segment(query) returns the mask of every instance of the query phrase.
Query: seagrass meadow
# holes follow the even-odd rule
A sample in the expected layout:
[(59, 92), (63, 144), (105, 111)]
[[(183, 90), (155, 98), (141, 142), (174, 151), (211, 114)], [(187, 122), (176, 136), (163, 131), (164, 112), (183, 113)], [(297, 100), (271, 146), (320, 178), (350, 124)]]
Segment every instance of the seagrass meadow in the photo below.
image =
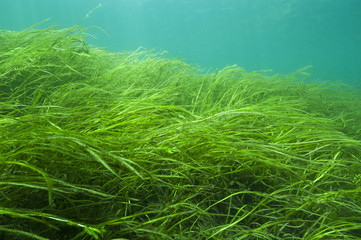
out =
[(113, 53), (86, 45), (86, 29), (77, 26), (66, 29), (50, 28), (42, 30), (31, 28), (21, 32), (0, 31), (0, 239), (74, 239), (203, 239), (278, 239), (287, 240), (308, 239), (361, 239), (361, 91), (350, 87), (333, 84), (310, 84), (303, 81), (307, 74), (307, 67), (288, 75), (269, 75), (262, 71), (252, 72), (233, 66), (214, 72), (204, 73), (178, 59), (173, 59), (142, 49), (129, 53)]

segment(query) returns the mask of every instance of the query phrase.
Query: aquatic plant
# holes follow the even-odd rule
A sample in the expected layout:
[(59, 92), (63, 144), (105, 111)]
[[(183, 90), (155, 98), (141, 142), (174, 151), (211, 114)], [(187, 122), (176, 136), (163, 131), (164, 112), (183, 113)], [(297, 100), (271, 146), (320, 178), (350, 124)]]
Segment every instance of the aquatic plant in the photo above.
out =
[(348, 88), (322, 84), (307, 84), (297, 80), (304, 70), (285, 76), (268, 76), (261, 72), (249, 72), (235, 66), (211, 73), (204, 74), (178, 59), (170, 59), (143, 49), (130, 53), (111, 53), (86, 45), (84, 29), (77, 27), (57, 30), (53, 27), (43, 30), (28, 29), (21, 32), (0, 32), (0, 115), (0, 239), (281, 239), (359, 239), (361, 235), (361, 191), (360, 92)]

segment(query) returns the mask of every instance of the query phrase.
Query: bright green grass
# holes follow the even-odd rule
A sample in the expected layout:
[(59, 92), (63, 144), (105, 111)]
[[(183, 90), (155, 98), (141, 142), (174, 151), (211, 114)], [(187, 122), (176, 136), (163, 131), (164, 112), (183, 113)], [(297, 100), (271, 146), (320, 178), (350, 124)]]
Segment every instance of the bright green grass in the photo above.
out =
[(287, 76), (267, 76), (260, 72), (247, 72), (241, 68), (231, 67), (206, 75), (177, 59), (168, 59), (143, 49), (132, 53), (116, 54), (88, 47), (84, 40), (84, 29), (79, 27), (57, 30), (53, 27), (43, 30), (28, 29), (21, 32), (0, 32), (0, 193), (0, 239), (243, 239), (309, 239), (361, 239), (361, 93), (348, 87), (328, 84), (306, 84), (299, 80), (306, 75), (306, 68)]

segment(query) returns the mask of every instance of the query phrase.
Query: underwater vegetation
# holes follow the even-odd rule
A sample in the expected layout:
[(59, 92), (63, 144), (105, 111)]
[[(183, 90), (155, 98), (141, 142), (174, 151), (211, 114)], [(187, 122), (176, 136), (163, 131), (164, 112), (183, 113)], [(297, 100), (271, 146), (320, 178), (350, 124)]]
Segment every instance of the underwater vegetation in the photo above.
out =
[(29, 29), (19, 32), (0, 31), (0, 239), (130, 239), (284, 239), (361, 239), (361, 93), (349, 87), (331, 84), (303, 84), (307, 68), (288, 75), (266, 75), (263, 71), (252, 72), (233, 66), (211, 73), (204, 73), (178, 59), (170, 59), (143, 49), (130, 53), (112, 53), (88, 46), (84, 39), (87, 35), (81, 27), (62, 29), (50, 28), (42, 30)]

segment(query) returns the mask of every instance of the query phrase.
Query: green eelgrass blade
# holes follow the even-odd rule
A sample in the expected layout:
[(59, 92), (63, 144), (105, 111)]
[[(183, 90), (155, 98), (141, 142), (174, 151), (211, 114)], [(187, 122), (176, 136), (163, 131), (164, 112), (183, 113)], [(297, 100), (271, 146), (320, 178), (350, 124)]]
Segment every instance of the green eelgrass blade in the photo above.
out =
[(46, 183), (48, 192), (48, 201), (50, 206), (53, 205), (53, 198), (52, 194), (53, 188), (53, 182), (51, 178), (49, 177), (47, 173), (40, 169), (30, 164), (24, 162), (8, 161), (0, 161), (0, 164), (13, 165), (18, 165), (23, 167), (28, 168), (42, 175)]
[(25, 237), (29, 239), (45, 240), (49, 240), (49, 238), (45, 238), (32, 233), (17, 229), (14, 229), (6, 227), (0, 226), (0, 232), (7, 232), (14, 235), (19, 236)]

